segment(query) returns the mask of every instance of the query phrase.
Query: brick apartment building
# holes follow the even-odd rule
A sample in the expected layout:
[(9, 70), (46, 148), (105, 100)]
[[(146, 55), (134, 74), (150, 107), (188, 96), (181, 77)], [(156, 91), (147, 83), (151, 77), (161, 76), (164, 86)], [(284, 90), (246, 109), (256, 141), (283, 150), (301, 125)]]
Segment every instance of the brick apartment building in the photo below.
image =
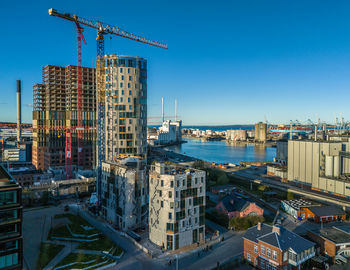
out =
[(243, 237), (244, 241), (244, 258), (251, 264), (258, 269), (279, 270), (300, 269), (302, 264), (315, 255), (315, 244), (288, 230), (282, 227), (276, 226), (272, 226), (261, 223), (253, 227), (249, 228)]

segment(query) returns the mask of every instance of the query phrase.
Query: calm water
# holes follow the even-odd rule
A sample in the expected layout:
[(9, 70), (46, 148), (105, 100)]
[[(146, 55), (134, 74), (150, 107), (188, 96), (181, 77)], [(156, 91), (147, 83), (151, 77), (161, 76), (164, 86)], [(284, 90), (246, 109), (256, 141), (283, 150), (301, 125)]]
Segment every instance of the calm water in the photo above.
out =
[(188, 142), (181, 145), (166, 147), (165, 149), (190, 156), (198, 158), (206, 161), (220, 163), (233, 163), (238, 164), (242, 161), (272, 161), (276, 154), (276, 148), (272, 147), (266, 147), (259, 145), (234, 145), (228, 144), (224, 141), (216, 141), (202, 142), (201, 140), (193, 139), (184, 139)]

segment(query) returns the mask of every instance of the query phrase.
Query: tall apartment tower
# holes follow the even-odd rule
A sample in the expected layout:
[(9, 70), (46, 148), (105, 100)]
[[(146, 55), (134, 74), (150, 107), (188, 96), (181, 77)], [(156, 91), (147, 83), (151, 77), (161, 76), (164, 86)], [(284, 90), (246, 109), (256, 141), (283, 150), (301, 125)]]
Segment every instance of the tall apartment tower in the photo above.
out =
[(204, 171), (185, 168), (161, 163), (157, 163), (152, 166), (150, 173), (149, 190), (149, 237), (152, 242), (167, 250), (175, 250), (185, 246), (205, 241), (205, 204), (206, 176)]
[(125, 56), (118, 56), (113, 54), (104, 56), (104, 72), (98, 76), (103, 76), (103, 80), (97, 78), (102, 83), (104, 94), (105, 101), (104, 136), (101, 134), (105, 152), (105, 159), (102, 164), (102, 174), (101, 183), (96, 183), (100, 189), (101, 211), (103, 216), (108, 220), (123, 230), (134, 228), (147, 224), (147, 204), (146, 200), (147, 194), (146, 163), (147, 141), (147, 63), (145, 59), (137, 57)]
[[(78, 137), (76, 129), (77, 124), (77, 95), (78, 91), (77, 86), (77, 66), (71, 66), (63, 67), (47, 65), (43, 69), (43, 83), (33, 85), (33, 144), (32, 161), (37, 169), (47, 170), (50, 167), (60, 167), (64, 168), (66, 162), (65, 157), (66, 128), (70, 128), (72, 136), (72, 166), (76, 168), (78, 160), (77, 153), (78, 141)], [(95, 68), (82, 67), (82, 105), (83, 125), (84, 129), (83, 134), (83, 155), (84, 157), (82, 167), (85, 169), (92, 169), (95, 165), (95, 151), (94, 142), (96, 135), (95, 127), (96, 125), (96, 91)]]

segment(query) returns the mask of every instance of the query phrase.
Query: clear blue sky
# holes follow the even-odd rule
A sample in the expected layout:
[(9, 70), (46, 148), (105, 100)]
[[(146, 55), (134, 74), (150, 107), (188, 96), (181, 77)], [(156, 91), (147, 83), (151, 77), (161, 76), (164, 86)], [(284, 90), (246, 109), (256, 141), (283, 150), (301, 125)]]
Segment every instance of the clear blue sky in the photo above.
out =
[[(168, 43), (168, 51), (144, 45), (117, 37), (106, 40), (106, 53), (112, 53), (143, 56), (148, 59), (148, 104), (149, 116), (161, 116), (161, 96), (165, 97), (166, 115), (173, 115), (175, 97), (179, 103), (178, 113), (186, 125), (201, 124), (244, 124), (264, 120), (265, 114), (269, 122), (287, 122), (291, 119), (303, 121), (309, 118), (314, 120), (317, 113), (322, 120), (333, 122), (334, 114), (342, 112), (344, 117), (350, 121), (350, 1), (327, 0), (264, 1), (260, 0), (222, 1), (157, 1), (153, 0), (143, 1), (101, 1), (65, 1), (2, 1), (0, 11), (1, 17), (0, 110), (0, 121), (16, 121), (16, 79), (23, 79), (23, 120), (31, 123), (32, 85), (41, 82), (41, 68), (47, 64), (62, 65), (76, 64), (76, 35), (73, 23), (49, 16), (47, 11), (51, 7), (87, 18), (100, 20), (152, 39)], [(95, 30), (85, 28), (85, 37), (89, 44), (83, 46), (83, 65), (90, 66), (94, 63), (96, 52)]]

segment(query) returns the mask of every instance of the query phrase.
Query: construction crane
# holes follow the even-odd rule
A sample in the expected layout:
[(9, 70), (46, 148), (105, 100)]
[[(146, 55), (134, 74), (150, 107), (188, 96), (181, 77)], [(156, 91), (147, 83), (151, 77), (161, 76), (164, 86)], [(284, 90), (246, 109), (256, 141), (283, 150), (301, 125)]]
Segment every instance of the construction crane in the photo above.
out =
[[(58, 17), (70, 21), (74, 22), (77, 28), (77, 36), (80, 36), (80, 46), (79, 43), (79, 39), (77, 38), (78, 55), (78, 65), (79, 63), (79, 55), (81, 60), (81, 41), (83, 28), (81, 26), (83, 25), (97, 30), (97, 59), (96, 63), (97, 83), (97, 96), (98, 110), (97, 114), (98, 122), (98, 165), (97, 163), (98, 170), (97, 181), (100, 185), (102, 160), (105, 158), (105, 147), (103, 138), (105, 137), (104, 118), (105, 120), (105, 94), (103, 90), (103, 85), (104, 63), (103, 59), (104, 55), (104, 35), (110, 34), (118, 36), (164, 49), (168, 49), (167, 45), (159, 42), (150, 40), (144, 37), (139, 36), (121, 29), (121, 28), (104, 23), (100, 21), (95, 21), (86, 19), (67, 13), (61, 13), (54, 9), (49, 9), (49, 15)], [(78, 125), (78, 127), (81, 131), (85, 129)], [(68, 146), (72, 143), (68, 140)], [(68, 153), (66, 149), (66, 159)], [(96, 189), (100, 190), (99, 185)], [(70, 170), (70, 163), (68, 165)], [(79, 146), (78, 148), (78, 154), (79, 152)], [(69, 157), (71, 163), (71, 157)], [(66, 173), (68, 170), (66, 167)]]

